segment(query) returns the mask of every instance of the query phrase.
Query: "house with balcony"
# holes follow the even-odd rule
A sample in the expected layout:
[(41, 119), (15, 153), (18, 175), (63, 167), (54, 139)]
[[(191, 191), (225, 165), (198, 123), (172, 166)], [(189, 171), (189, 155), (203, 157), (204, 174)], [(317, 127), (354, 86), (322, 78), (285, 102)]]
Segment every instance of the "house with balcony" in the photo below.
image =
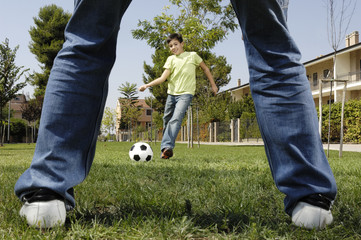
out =
[[(343, 91), (346, 81), (345, 97), (346, 101), (352, 99), (361, 99), (361, 81), (360, 77), (361, 69), (361, 44), (359, 41), (359, 35), (358, 31), (356, 31), (346, 36), (346, 47), (335, 52), (337, 53), (332, 52), (328, 54), (304, 63), (306, 69), (306, 73), (309, 80), (316, 107), (319, 105), (320, 95), (320, 89), (322, 92), (322, 103), (325, 104), (329, 102), (331, 89), (332, 90), (331, 101), (334, 102), (342, 102)], [(334, 82), (329, 80), (334, 79)]]
[[(355, 31), (346, 36), (346, 47), (337, 51), (336, 54), (336, 59), (334, 52), (321, 56), (307, 62), (303, 63), (305, 67), (307, 76), (310, 83), (313, 98), (316, 106), (319, 106), (320, 84), (322, 85), (322, 104), (328, 104), (332, 83), (332, 94), (331, 102), (341, 102), (342, 100), (344, 85), (347, 81), (346, 90), (346, 101), (352, 99), (361, 99), (361, 81), (360, 77), (361, 73), (361, 44), (359, 41), (359, 35), (358, 31)], [(250, 94), (250, 88), (249, 83), (242, 85), (239, 79), (237, 87), (226, 90), (230, 92), (234, 100), (239, 100), (244, 96)], [(329, 81), (332, 79), (340, 80), (338, 81)]]

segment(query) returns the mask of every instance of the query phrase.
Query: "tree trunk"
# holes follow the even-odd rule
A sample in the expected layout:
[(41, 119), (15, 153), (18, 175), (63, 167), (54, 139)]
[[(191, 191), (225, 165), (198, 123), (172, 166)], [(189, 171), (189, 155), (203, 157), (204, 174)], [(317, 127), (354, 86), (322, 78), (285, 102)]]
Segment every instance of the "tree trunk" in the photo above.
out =
[(1, 122), (1, 145), (2, 147), (5, 139), (5, 129), (6, 125), (3, 125)]

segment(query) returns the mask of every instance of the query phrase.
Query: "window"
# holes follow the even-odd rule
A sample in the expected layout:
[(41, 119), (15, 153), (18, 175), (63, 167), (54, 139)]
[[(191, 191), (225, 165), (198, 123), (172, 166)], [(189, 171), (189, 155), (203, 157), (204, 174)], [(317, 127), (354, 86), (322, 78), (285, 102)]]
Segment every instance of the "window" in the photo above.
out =
[(331, 72), (327, 69), (326, 68), (323, 72), (323, 78), (329, 78), (332, 76), (329, 76), (329, 72)]
[(148, 116), (152, 115), (152, 109), (147, 109), (146, 112), (147, 117)]
[[(331, 99), (331, 104), (334, 103), (334, 99)], [(327, 100), (327, 104), (330, 104), (330, 100)]]
[(317, 86), (318, 84), (318, 74), (317, 73), (313, 73), (313, 86)]

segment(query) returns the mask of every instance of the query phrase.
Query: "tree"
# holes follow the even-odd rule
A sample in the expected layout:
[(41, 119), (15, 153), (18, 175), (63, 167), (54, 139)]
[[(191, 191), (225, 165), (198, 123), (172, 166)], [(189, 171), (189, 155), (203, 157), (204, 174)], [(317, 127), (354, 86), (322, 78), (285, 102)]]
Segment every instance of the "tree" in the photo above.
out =
[(110, 136), (114, 133), (114, 129), (116, 124), (116, 114), (115, 110), (108, 107), (106, 107), (104, 113), (102, 121), (102, 127), (103, 131), (101, 132), (108, 132), (109, 137)]
[[(43, 101), (42, 101), (41, 97), (37, 97), (37, 98), (29, 100), (28, 102), (21, 107), (22, 113), (22, 118), (28, 121), (28, 126), (30, 126), (32, 130), (31, 133), (31, 142), (33, 143), (35, 142), (36, 122), (36, 121), (40, 119), (42, 104)], [(28, 143), (28, 138), (26, 135), (26, 140)]]
[(341, 42), (346, 35), (352, 17), (356, 8), (357, 0), (325, 0), (326, 4), (327, 12), (327, 30), (329, 43), (336, 54), (336, 52)]
[(255, 113), (255, 109), (253, 99), (251, 95), (246, 95), (248, 96), (243, 96), (243, 98), (237, 101), (235, 101), (229, 104), (228, 110), (229, 116), (232, 119), (240, 118), (241, 117), (243, 113)]
[[(4, 43), (0, 44), (0, 113), (2, 113), (3, 108), (10, 100), (16, 96), (17, 92), (26, 86), (26, 79), (24, 82), (16, 83), (29, 69), (24, 69), (23, 70), (24, 66), (19, 67), (15, 65), (16, 52), (20, 46), (16, 46), (13, 50), (9, 46), (9, 40), (6, 38)], [(3, 146), (3, 139), (5, 132), (3, 129), (3, 118), (2, 114), (0, 114), (0, 145)]]
[[(214, 76), (217, 87), (225, 86), (231, 80), (228, 76), (232, 68), (227, 64), (226, 59), (222, 56), (218, 57), (210, 51), (217, 43), (223, 41), (226, 37), (229, 31), (234, 31), (238, 26), (235, 20), (235, 14), (231, 5), (222, 5), (220, 0), (170, 0), (171, 4), (179, 9), (179, 16), (163, 13), (153, 18), (153, 22), (145, 20), (138, 23), (138, 29), (132, 31), (133, 37), (140, 40), (146, 40), (148, 45), (155, 49), (155, 53), (152, 56), (153, 67), (144, 63), (144, 72), (143, 79), (144, 83), (148, 83), (162, 74), (163, 70), (163, 65), (169, 55), (168, 47), (165, 44), (165, 39), (170, 33), (179, 32), (183, 35), (186, 51), (196, 51), (203, 58), (204, 62), (208, 65)], [(156, 110), (162, 114), (167, 95), (167, 88), (166, 83), (149, 88), (155, 98), (153, 105)], [(195, 98), (199, 96), (209, 96), (210, 88), (205, 88), (202, 86), (208, 86), (208, 81), (203, 74), (197, 74), (197, 91)], [(167, 5), (166, 10), (171, 9)]]
[[(329, 110), (331, 113), (331, 103), (332, 89), (332, 85), (334, 81), (338, 81), (337, 78), (336, 64), (337, 50), (341, 41), (346, 35), (352, 17), (356, 8), (356, 0), (325, 0), (326, 4), (327, 12), (327, 30), (329, 42), (334, 51), (334, 56), (333, 77), (331, 81), (330, 80), (331, 88), (330, 93)], [(331, 131), (331, 114), (329, 114), (328, 129), (328, 143), (327, 156), (329, 156), (330, 137)], [(343, 132), (343, 110), (342, 111), (341, 128), (340, 151), (340, 157), (342, 154)], [(322, 127), (322, 115), (321, 117), (322, 110), (322, 106), (321, 102), (322, 98), (320, 98), (320, 117), (319, 122), (320, 134)], [(342, 110), (344, 107), (344, 98), (342, 104)], [(328, 73), (331, 74), (331, 71)]]
[(34, 17), (35, 27), (31, 27), (29, 32), (32, 39), (29, 46), (30, 51), (35, 55), (37, 60), (41, 63), (41, 68), (42, 72), (38, 73), (34, 72), (31, 83), (35, 88), (34, 96), (44, 96), (45, 91), (51, 68), (52, 68), (54, 59), (62, 47), (65, 40), (64, 33), (65, 28), (72, 14), (66, 12), (61, 8), (53, 4), (53, 5), (46, 6), (40, 9), (38, 17)]
[(136, 105), (138, 97), (137, 95), (136, 97), (137, 91), (137, 89), (136, 84), (130, 84), (129, 82), (125, 82), (127, 83), (121, 85), (118, 89), (118, 90), (123, 96), (123, 97), (119, 99), (121, 106), (121, 119), (119, 119), (120, 124), (119, 128), (124, 129), (131, 129), (132, 124), (134, 126), (138, 119), (142, 113), (142, 110), (137, 106)]
[(124, 83), (126, 84), (120, 84), (122, 85), (118, 87), (118, 91), (123, 95), (123, 98), (127, 99), (131, 101), (133, 102), (131, 103), (135, 103), (138, 98), (138, 96), (136, 96), (137, 92), (137, 88), (136, 84), (131, 84), (128, 82)]

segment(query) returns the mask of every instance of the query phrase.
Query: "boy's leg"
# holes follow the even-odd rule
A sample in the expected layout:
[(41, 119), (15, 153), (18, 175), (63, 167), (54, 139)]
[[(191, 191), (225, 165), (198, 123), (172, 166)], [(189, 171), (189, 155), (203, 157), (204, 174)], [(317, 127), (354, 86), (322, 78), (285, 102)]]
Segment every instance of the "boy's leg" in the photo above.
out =
[(305, 74), (305, 70), (300, 61), (301, 56), (295, 43), (288, 32), (284, 16), (276, 0), (231, 0), (240, 23), (242, 30), (250, 74), (250, 86), (256, 109), (257, 116), (272, 174), (275, 182), (280, 191), (286, 194), (285, 201), (285, 210), (291, 216), (294, 209), (301, 199), (320, 194), (328, 200), (334, 200), (336, 195), (336, 183), (323, 149), (318, 130), (317, 115), (308, 80)]
[[(188, 107), (192, 101), (193, 95), (189, 94), (183, 94), (185, 95), (168, 96), (163, 120), (164, 120), (164, 125), (163, 136), (161, 144), (161, 150), (166, 148), (173, 149), (175, 145), (175, 141), (180, 129), (182, 121), (186, 112)], [(171, 100), (168, 101), (168, 99), (173, 99)]]
[(51, 190), (57, 196), (63, 197), (70, 206), (74, 207), (75, 203), (73, 192), (73, 187), (83, 181), (89, 172), (93, 160), (96, 142), (108, 89), (108, 77), (114, 62), (117, 37), (120, 21), (131, 0), (111, 0), (107, 1), (93, 0), (76, 0), (75, 5), (75, 10), (65, 30), (65, 36), (66, 40), (54, 63), (49, 79), (45, 95), (38, 138), (34, 156), (30, 167), (20, 177), (15, 186), (15, 194), (23, 200), (41, 189)]

